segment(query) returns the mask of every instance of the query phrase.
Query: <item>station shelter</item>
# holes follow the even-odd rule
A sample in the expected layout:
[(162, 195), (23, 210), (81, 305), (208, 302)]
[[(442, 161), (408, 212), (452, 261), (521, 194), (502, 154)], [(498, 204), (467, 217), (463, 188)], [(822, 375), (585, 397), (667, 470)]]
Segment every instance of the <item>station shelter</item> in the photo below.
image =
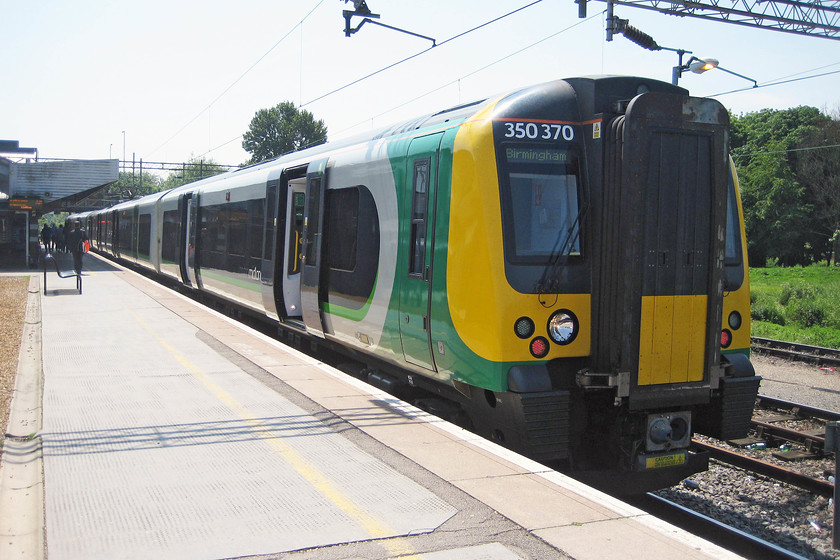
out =
[(40, 254), (39, 235), (39, 217), (52, 212), (76, 212), (88, 209), (82, 202), (111, 185), (118, 180), (119, 164), (118, 159), (95, 160), (63, 159), (39, 160), (37, 149), (20, 147), (18, 141), (0, 140), (0, 267), (21, 268), (37, 266)]

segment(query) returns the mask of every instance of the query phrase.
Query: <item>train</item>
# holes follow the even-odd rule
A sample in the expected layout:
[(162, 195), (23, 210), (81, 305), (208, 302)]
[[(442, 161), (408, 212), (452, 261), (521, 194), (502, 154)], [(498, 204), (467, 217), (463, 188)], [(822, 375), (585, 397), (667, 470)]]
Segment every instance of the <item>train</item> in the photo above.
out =
[(745, 232), (736, 171), (728, 154), (729, 115), (717, 100), (693, 97), (682, 87), (639, 76), (585, 76), (549, 81), (461, 105), (352, 138), (331, 142), (103, 209), (78, 214), (96, 252), (134, 266), (181, 289), (209, 297), (268, 322), (290, 343), (342, 352), (370, 382), (515, 451), (610, 491), (631, 494), (668, 486), (708, 467), (708, 456), (690, 447), (695, 432), (726, 440), (746, 436), (760, 381), (750, 361), (750, 303)]

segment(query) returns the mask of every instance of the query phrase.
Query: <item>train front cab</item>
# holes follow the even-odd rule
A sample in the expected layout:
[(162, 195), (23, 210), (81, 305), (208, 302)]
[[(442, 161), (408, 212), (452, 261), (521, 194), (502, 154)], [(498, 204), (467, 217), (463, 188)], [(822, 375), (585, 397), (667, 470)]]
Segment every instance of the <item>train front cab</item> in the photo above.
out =
[[(572, 470), (588, 473), (587, 480), (603, 484), (607, 472), (614, 491), (634, 492), (668, 485), (707, 467), (708, 457), (688, 451), (694, 429), (715, 435), (745, 435), (759, 383), (743, 351), (721, 355), (721, 326), (735, 310), (743, 317), (736, 334), (741, 345), (748, 336), (748, 283), (725, 287), (727, 209), (733, 190), (729, 187), (728, 114), (716, 101), (687, 97), (685, 90), (660, 82), (634, 78), (584, 78), (550, 83), (504, 98), (471, 122), (455, 151), (451, 207), (481, 209), (482, 216), (463, 213), (450, 222), (448, 278), (449, 302), (454, 327), (466, 345), (485, 361), (481, 368), (507, 371), (502, 390), (485, 384), (488, 407), (476, 413), (487, 434), (532, 457), (568, 461)], [(500, 184), (500, 202), (488, 203), (486, 193), (457, 186), (493, 184)], [(480, 322), (458, 310), (486, 308), (491, 300), (495, 305)], [(497, 166), (481, 169), (481, 150), (493, 150)], [(488, 239), (485, 255), (470, 254), (475, 238)], [(729, 223), (739, 231), (740, 253), (745, 255), (741, 222)], [(746, 260), (740, 257), (740, 273), (745, 276)], [(493, 213), (503, 218), (496, 230)]]

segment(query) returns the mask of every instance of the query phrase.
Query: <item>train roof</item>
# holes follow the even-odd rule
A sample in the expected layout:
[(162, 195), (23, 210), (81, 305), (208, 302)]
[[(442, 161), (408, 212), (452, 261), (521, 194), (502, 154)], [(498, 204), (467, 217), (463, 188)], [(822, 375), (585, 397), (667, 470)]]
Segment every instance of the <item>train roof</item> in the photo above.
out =
[(663, 81), (640, 77), (616, 75), (590, 75), (553, 80), (517, 88), (489, 97), (465, 103), (399, 123), (279, 156), (275, 158), (202, 179), (164, 191), (120, 203), (109, 208), (114, 209), (142, 204), (166, 197), (176, 196), (186, 192), (209, 188), (216, 182), (225, 181), (226, 187), (233, 177), (243, 177), (243, 184), (264, 179), (273, 170), (298, 166), (314, 160), (319, 156), (345, 147), (368, 143), (445, 123), (455, 123), (465, 120), (485, 108), (489, 103), (533, 90), (537, 91), (550, 85), (565, 82), (575, 90), (588, 90), (594, 106), (603, 108), (607, 102), (614, 103), (617, 91), (667, 91), (684, 95), (688, 93), (685, 89)]

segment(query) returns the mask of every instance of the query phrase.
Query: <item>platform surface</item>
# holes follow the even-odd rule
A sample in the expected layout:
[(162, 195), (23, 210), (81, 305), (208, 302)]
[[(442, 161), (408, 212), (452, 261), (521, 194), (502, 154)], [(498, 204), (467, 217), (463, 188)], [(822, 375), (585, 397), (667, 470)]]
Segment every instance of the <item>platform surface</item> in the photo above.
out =
[[(42, 364), (28, 367), (43, 372), (43, 398), (31, 403), (10, 420), (8, 432), (15, 436), (4, 451), (4, 495), (0, 504), (0, 557), (43, 558), (35, 528), (7, 529), (11, 506), (19, 519), (39, 516), (35, 485), (22, 483), (42, 459), (43, 520), (49, 560), (108, 558), (283, 558), (574, 559), (732, 558), (736, 556), (601, 493), (414, 408), (129, 271), (88, 256), (82, 295), (75, 290), (74, 280), (51, 277), (45, 294), (30, 285), (30, 316), (31, 344), (39, 345)], [(23, 358), (18, 379), (23, 395), (28, 361)]]

